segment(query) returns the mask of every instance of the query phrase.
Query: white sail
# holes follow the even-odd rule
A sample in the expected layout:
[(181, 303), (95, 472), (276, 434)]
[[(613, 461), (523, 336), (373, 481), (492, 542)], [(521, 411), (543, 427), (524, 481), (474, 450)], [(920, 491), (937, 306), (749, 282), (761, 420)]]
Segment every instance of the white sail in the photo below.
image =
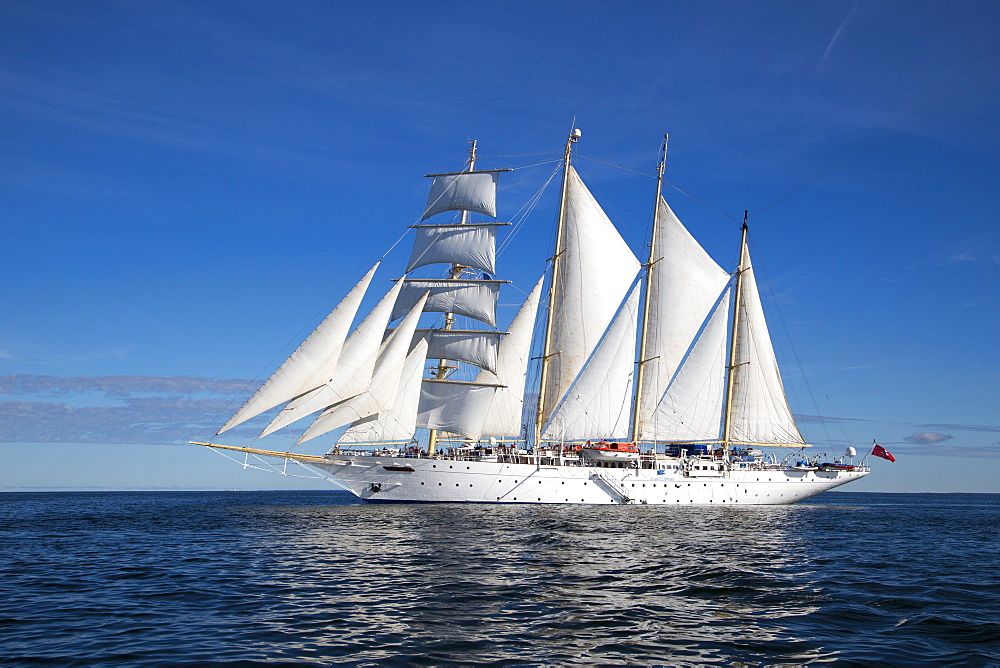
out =
[(402, 279), (403, 287), (392, 313), (391, 320), (404, 316), (427, 291), (431, 292), (424, 307), (425, 312), (435, 312), (452, 313), (467, 316), (494, 326), (500, 285), (505, 281), (482, 280), (409, 279)]
[(496, 385), (443, 380), (423, 380), (417, 418), (417, 426), (465, 436), (474, 439), (480, 438), (494, 393), (497, 389)]
[(217, 433), (221, 433), (278, 405), (315, 388), (334, 372), (351, 324), (378, 265), (377, 263), (278, 369), (265, 382)]
[(437, 175), (432, 183), (426, 209), (422, 217), (424, 219), (445, 211), (460, 210), (478, 212), (491, 217), (496, 217), (496, 193), (498, 177), (498, 172), (468, 172), (455, 174)]
[(653, 406), (653, 412), (647, 423), (646, 439), (670, 442), (712, 441), (719, 440), (725, 399), (726, 358), (731, 290), (727, 288), (712, 311), (704, 327), (695, 339), (663, 396)]
[(496, 371), (499, 348), (503, 337), (502, 332), (465, 330), (418, 330), (416, 337), (425, 340), (429, 346), (427, 355), (428, 359), (442, 359), (463, 362), (491, 371)]
[(364, 391), (369, 385), (382, 340), (382, 335), (387, 324), (390, 313), (399, 293), (401, 282), (397, 282), (355, 330), (344, 344), (335, 371), (326, 377), (321, 385), (289, 402), (264, 430), (260, 436), (265, 436), (295, 421)]
[(423, 305), (422, 299), (410, 311), (399, 326), (381, 346), (370, 383), (364, 391), (325, 409), (295, 443), (298, 444), (348, 424), (380, 413), (391, 408), (393, 400), (398, 392), (400, 379), (412, 335), (420, 316)]
[(566, 392), (603, 335), (631, 286), (640, 264), (611, 222), (571, 166), (568, 177), (563, 238), (557, 252), (560, 256), (559, 273), (550, 308), (554, 310), (551, 331), (543, 414), (543, 424)]
[(655, 244), (656, 257), (652, 258), (646, 324), (646, 346), (643, 363), (643, 376), (637, 421), (639, 440), (661, 440), (665, 438), (652, 423), (653, 416), (658, 410), (658, 404), (688, 349), (730, 277), (703, 249), (678, 219), (661, 197), (656, 217)]
[(481, 383), (493, 383), (503, 386), (497, 389), (487, 413), (487, 417), (482, 429), (482, 437), (515, 438), (521, 436), (525, 385), (527, 376), (534, 325), (544, 278), (538, 281), (512, 322), (507, 333), (500, 342), (495, 373), (485, 370), (480, 372), (475, 381)]
[(763, 312), (748, 249), (744, 247), (742, 264), (744, 268), (737, 336), (737, 350), (730, 437), (732, 441), (748, 443), (800, 444), (805, 443), (795, 423), (788, 405)]
[(417, 230), (409, 262), (406, 271), (430, 264), (443, 263), (476, 268), (491, 274), (495, 273), (496, 238), (498, 223), (486, 224), (461, 224), (436, 226), (426, 225), (416, 226)]
[(421, 382), (427, 355), (427, 343), (420, 339), (417, 344), (408, 354), (404, 363), (397, 393), (390, 408), (353, 422), (340, 438), (337, 443), (367, 443), (408, 441), (413, 438), (416, 428), (416, 418), (420, 394)]
[(628, 437), (633, 368), (635, 357), (640, 285), (636, 283), (592, 355), (563, 399), (553, 412), (542, 434), (543, 438), (553, 440), (580, 440), (595, 439), (622, 440)]

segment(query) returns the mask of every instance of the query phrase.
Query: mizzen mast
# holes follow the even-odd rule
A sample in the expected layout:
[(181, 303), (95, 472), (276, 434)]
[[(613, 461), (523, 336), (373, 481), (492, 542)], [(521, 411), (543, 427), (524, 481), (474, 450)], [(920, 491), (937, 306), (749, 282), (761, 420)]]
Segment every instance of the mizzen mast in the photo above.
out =
[(739, 341), (739, 330), (742, 301), (743, 275), (746, 269), (747, 247), (747, 227), (748, 212), (745, 210), (741, 239), (740, 256), (735, 279), (733, 317), (731, 321), (729, 359), (727, 370), (727, 385), (725, 405), (723, 417), (723, 457), (727, 459), (732, 437), (732, 412), (735, 389)]

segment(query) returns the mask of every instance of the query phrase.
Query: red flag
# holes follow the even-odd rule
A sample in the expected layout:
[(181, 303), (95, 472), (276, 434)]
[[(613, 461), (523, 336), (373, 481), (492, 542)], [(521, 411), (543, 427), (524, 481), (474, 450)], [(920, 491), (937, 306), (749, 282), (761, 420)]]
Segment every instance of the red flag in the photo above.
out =
[(871, 454), (878, 457), (894, 462), (896, 461), (893, 455), (886, 450), (880, 445), (875, 442), (873, 450)]

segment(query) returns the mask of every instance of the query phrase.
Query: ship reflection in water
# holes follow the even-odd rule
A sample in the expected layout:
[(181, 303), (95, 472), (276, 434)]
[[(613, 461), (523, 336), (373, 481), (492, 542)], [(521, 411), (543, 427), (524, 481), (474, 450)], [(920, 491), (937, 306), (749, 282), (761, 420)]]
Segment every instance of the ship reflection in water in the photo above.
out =
[(411, 505), (262, 508), (264, 524), (271, 526), (250, 549), (257, 557), (251, 585), (285, 601), (273, 607), (265, 634), (294, 635), (326, 656), (349, 656), (356, 661), (406, 660), (504, 662), (633, 661), (643, 663), (746, 659), (814, 660), (834, 656), (819, 643), (798, 639), (795, 619), (815, 613), (823, 596), (811, 582), (809, 517), (816, 507), (679, 508), (574, 506)]

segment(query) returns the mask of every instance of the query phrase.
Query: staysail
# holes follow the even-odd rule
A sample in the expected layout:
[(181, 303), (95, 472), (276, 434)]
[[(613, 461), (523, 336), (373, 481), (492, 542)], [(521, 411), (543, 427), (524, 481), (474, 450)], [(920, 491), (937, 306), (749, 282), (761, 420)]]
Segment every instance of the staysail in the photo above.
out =
[(393, 401), (399, 390), (399, 384), (409, 345), (423, 306), (422, 299), (410, 311), (399, 326), (383, 343), (368, 386), (364, 391), (341, 402), (330, 406), (323, 411), (298, 440), (296, 444), (300, 443), (348, 424), (380, 413), (391, 408)]
[(390, 408), (353, 422), (337, 442), (343, 444), (352, 443), (404, 442), (413, 439), (416, 428), (416, 419), (422, 378), (427, 350), (427, 343), (421, 339), (406, 357), (399, 383), (399, 387)]
[(698, 333), (662, 396), (653, 406), (652, 415), (646, 419), (646, 439), (669, 442), (714, 441), (719, 439), (724, 407), (726, 372), (726, 357), (731, 290), (727, 287), (710, 313), (706, 324)]
[(560, 403), (553, 412), (542, 434), (543, 438), (553, 440), (601, 440), (608, 439), (623, 440), (628, 437), (629, 416), (638, 316), (640, 284), (636, 282), (593, 353)]
[(401, 283), (397, 282), (348, 338), (344, 345), (334, 373), (326, 377), (321, 385), (287, 403), (282, 410), (259, 436), (266, 436), (291, 423), (364, 391), (370, 383), (385, 329), (393, 305), (400, 290)]
[(512, 322), (499, 345), (495, 373), (484, 369), (475, 380), (480, 383), (501, 385), (496, 390), (482, 428), (482, 437), (517, 438), (522, 435), (522, 422), (524, 403), (524, 395), (530, 357), (532, 335), (544, 277), (538, 281)]

